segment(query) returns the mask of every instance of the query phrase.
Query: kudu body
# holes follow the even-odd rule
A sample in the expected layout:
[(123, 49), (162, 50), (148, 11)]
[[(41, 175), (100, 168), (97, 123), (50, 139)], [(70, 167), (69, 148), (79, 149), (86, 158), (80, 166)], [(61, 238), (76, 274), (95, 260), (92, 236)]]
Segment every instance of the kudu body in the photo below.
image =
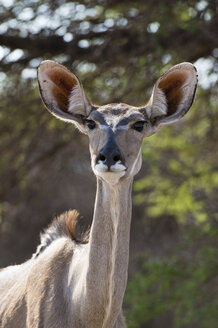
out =
[(21, 265), (8, 267), (0, 272), (0, 327), (9, 328), (43, 328), (122, 328), (126, 326), (122, 313), (122, 304), (127, 281), (131, 212), (131, 193), (133, 177), (139, 170), (141, 166), (141, 146), (143, 137), (152, 135), (162, 126), (179, 120), (189, 109), (192, 104), (197, 83), (197, 75), (194, 66), (189, 63), (183, 63), (170, 68), (155, 84), (151, 98), (147, 105), (140, 107), (135, 107), (124, 104), (111, 104), (99, 107), (93, 105), (89, 102), (77, 77), (61, 65), (51, 61), (45, 61), (40, 66), (38, 72), (38, 79), (42, 98), (47, 109), (54, 115), (60, 119), (74, 123), (79, 129), (89, 137), (92, 168), (97, 178), (97, 189), (93, 220), (88, 241), (78, 242), (74, 235), (74, 225), (77, 214), (73, 212), (68, 212), (52, 223), (41, 237), (41, 243), (37, 251), (30, 260)]

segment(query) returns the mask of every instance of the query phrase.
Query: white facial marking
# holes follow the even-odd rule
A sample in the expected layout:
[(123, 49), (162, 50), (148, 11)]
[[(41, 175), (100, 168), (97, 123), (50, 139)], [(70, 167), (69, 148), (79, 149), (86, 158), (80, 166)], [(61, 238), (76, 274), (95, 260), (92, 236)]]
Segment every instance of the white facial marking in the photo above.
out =
[(124, 125), (121, 125), (116, 127), (117, 130), (127, 130), (128, 128), (128, 124)]
[(126, 167), (119, 161), (115, 164), (110, 167), (110, 171), (108, 171), (108, 166), (102, 163), (102, 161), (99, 161), (98, 164), (95, 165), (94, 169), (94, 173), (110, 184), (114, 185), (118, 183), (120, 178), (125, 175)]
[(112, 126), (112, 123), (111, 126), (104, 124), (101, 124), (99, 125), (101, 130), (109, 130), (107, 129), (112, 128), (113, 132), (115, 130), (127, 130), (129, 128), (128, 124), (124, 125), (122, 125)]
[(122, 163), (121, 165), (121, 161), (117, 161), (119, 162), (116, 162), (116, 164), (112, 165), (110, 168), (111, 171), (114, 172), (118, 172), (125, 171), (126, 169), (126, 168)]
[(118, 172), (125, 171), (126, 169), (126, 168), (122, 163), (121, 165), (121, 161), (116, 162), (116, 164), (115, 164), (110, 167), (110, 171), (108, 171), (108, 166), (103, 163), (102, 161), (98, 161), (98, 162), (95, 166), (95, 170), (103, 172), (107, 171), (110, 172)]
[(99, 160), (98, 164), (96, 164), (94, 169), (99, 172), (103, 172), (108, 171), (108, 166), (102, 163), (104, 162), (100, 161)]
[(130, 173), (130, 175), (133, 175), (133, 173), (135, 169), (137, 163), (140, 157), (141, 153), (141, 146), (139, 150), (139, 151), (135, 160), (132, 166)]

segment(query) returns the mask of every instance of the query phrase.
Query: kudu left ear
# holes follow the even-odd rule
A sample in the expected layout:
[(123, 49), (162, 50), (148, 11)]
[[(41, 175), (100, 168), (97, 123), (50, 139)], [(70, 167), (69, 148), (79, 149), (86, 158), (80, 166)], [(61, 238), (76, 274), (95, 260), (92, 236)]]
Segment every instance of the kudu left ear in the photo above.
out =
[(193, 102), (196, 89), (197, 85), (197, 72), (194, 66), (191, 63), (185, 62), (174, 66), (159, 78), (154, 87), (153, 92), (146, 109), (148, 115), (154, 128), (158, 129), (160, 126), (168, 124), (173, 123), (177, 121), (181, 118), (187, 113)]
[(83, 118), (87, 117), (91, 111), (92, 107), (85, 94), (82, 86), (77, 77), (73, 74), (65, 67), (53, 61), (47, 60), (41, 63), (38, 69), (38, 80), (41, 96), (44, 103), (46, 107), (53, 115), (62, 120), (71, 122), (76, 124), (79, 129), (83, 132)]

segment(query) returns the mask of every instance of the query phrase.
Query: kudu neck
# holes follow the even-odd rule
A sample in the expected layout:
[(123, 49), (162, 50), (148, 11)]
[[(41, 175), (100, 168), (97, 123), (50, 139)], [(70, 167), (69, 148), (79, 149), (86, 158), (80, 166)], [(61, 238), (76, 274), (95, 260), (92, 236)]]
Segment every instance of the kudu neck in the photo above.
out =
[(118, 315), (121, 311), (123, 299), (126, 287), (128, 270), (130, 229), (132, 205), (131, 200), (132, 180), (121, 181), (117, 184), (113, 186), (97, 178), (97, 189), (93, 221), (90, 233), (89, 250), (89, 262), (87, 276), (87, 284), (88, 296), (94, 305), (97, 299), (101, 301), (96, 311), (103, 313), (99, 319), (96, 312), (96, 326), (100, 326), (104, 328), (114, 327)]

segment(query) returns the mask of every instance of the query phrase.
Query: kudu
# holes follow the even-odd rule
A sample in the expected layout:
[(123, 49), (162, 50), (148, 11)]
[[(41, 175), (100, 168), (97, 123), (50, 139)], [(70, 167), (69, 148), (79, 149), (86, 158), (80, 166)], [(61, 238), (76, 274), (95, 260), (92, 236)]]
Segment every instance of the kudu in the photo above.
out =
[(88, 241), (78, 241), (75, 237), (75, 228), (76, 212), (68, 212), (53, 222), (41, 237), (41, 244), (32, 258), (23, 264), (3, 269), (0, 274), (0, 319), (1, 327), (8, 328), (40, 327), (51, 328), (119, 328), (126, 327), (122, 312), (122, 304), (127, 281), (131, 212), (131, 193), (133, 178), (140, 169), (142, 161), (141, 148), (143, 138), (152, 135), (163, 126), (177, 121), (186, 114), (192, 104), (197, 84), (197, 74), (193, 65), (185, 62), (174, 66), (158, 79), (154, 87), (151, 97), (147, 105), (136, 107), (124, 104), (110, 104), (103, 106), (95, 106), (90, 103), (85, 94), (82, 86), (77, 77), (63, 66), (51, 61), (43, 61), (39, 67), (38, 72), (38, 78), (42, 99), (46, 107), (53, 115), (62, 120), (74, 123), (80, 131), (88, 135), (90, 143), (91, 163), (92, 169), (97, 179), (97, 190), (92, 224)]

